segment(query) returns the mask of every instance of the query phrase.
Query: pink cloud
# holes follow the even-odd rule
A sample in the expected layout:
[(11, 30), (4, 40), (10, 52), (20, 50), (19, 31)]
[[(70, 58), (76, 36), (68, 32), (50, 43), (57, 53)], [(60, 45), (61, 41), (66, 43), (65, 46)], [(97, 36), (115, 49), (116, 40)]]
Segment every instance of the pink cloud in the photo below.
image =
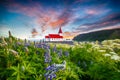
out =
[(60, 14), (59, 12), (51, 9), (49, 10), (44, 10), (44, 8), (39, 4), (35, 3), (34, 2), (35, 6), (30, 6), (16, 3), (12, 2), (14, 3), (11, 3), (7, 6), (9, 11), (22, 14), (33, 18), (35, 22), (39, 25), (40, 25), (41, 29), (42, 27), (42, 32), (44, 32), (48, 27), (52, 27), (50, 28), (54, 29), (58, 28), (59, 25), (63, 24), (65, 19), (61, 18), (63, 19), (58, 19), (58, 18)]
[(89, 10), (91, 9), (85, 11), (87, 12), (85, 13), (90, 14), (98, 14), (98, 11), (96, 10)]

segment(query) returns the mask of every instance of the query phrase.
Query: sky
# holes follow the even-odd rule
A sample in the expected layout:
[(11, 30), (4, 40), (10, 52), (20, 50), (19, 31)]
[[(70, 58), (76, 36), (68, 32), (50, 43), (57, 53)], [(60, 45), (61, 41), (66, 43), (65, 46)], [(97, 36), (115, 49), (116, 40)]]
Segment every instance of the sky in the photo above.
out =
[(0, 3), (0, 36), (8, 36), (8, 31), (10, 30), (13, 36), (23, 39), (27, 38), (28, 39), (33, 38), (33, 39), (37, 38), (40, 39), (44, 38), (45, 35), (54, 33), (57, 34), (60, 27), (62, 28), (63, 34), (65, 38), (72, 38), (77, 35), (80, 34), (96, 31), (101, 30), (109, 29), (120, 28), (120, 0), (1, 0)]

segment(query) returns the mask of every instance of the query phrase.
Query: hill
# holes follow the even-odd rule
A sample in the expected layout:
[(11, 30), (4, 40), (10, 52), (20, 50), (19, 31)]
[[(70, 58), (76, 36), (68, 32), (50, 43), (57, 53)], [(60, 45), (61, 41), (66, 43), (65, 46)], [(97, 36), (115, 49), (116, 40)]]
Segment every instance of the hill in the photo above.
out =
[(73, 40), (78, 41), (97, 41), (95, 40), (101, 41), (111, 39), (120, 39), (120, 28), (116, 29), (106, 30), (104, 30), (92, 32), (83, 34), (80, 34), (74, 37)]

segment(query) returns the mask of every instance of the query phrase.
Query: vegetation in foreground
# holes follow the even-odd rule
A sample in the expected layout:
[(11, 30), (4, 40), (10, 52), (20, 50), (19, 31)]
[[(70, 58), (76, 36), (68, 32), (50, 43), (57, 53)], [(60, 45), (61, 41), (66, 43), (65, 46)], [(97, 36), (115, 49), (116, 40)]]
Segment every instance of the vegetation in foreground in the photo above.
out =
[(19, 40), (13, 37), (8, 37), (10, 38), (1, 38), (0, 41), (0, 80), (43, 80), (47, 79), (54, 80), (119, 80), (120, 78), (120, 41), (119, 39), (113, 40), (106, 40), (102, 42), (101, 43), (97, 41), (93, 43), (94, 42), (74, 42), (74, 45), (60, 44), (48, 44), (40, 42), (36, 43), (32, 42)]

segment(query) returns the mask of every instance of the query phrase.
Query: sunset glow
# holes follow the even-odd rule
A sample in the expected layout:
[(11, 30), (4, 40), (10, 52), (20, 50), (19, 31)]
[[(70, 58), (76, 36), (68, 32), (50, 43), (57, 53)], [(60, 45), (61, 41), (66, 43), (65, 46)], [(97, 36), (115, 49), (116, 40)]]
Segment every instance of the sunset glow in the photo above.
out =
[[(2, 0), (2, 2), (0, 4), (0, 12), (1, 10), (0, 19), (0, 36), (7, 36), (8, 30), (10, 30), (13, 34), (15, 36), (19, 38), (44, 38), (45, 34), (56, 33), (61, 26), (64, 34), (64, 37), (68, 38), (72, 38), (77, 35), (80, 34), (84, 33), (98, 30), (116, 28), (120, 28), (120, 1), (118, 0), (99, 0), (101, 1), (95, 0), (35, 0), (37, 1), (31, 0)], [(34, 29), (35, 31), (32, 30)]]

